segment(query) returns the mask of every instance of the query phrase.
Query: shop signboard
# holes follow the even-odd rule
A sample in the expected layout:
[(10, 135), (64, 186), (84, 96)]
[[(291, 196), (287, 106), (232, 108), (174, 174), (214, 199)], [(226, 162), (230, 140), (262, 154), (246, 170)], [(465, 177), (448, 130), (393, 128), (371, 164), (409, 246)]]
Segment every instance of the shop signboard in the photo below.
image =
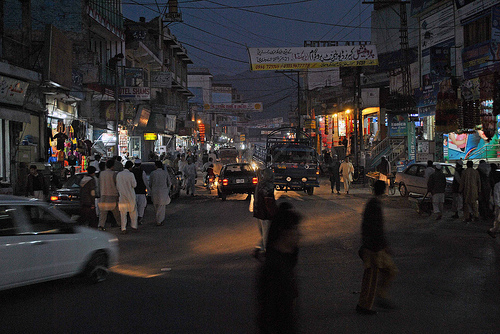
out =
[(439, 85), (440, 84), (436, 83), (417, 89), (415, 89), (414, 96), (415, 94), (416, 103), (419, 108), (437, 104), (437, 98), (439, 91)]
[(409, 160), (415, 160), (416, 158), (416, 139), (415, 128), (411, 122), (410, 124), (407, 128), (408, 134), (407, 132), (408, 144), (408, 155)]
[(289, 47), (269, 48), (265, 47), (261, 48), (248, 48), (251, 70), (277, 70), (340, 67), (341, 66), (357, 66), (378, 65), (378, 59), (376, 45), (351, 45), (349, 46), (311, 47)]
[(0, 76), (0, 102), (5, 103), (23, 106), (24, 102), (29, 83), (19, 80), (3, 76)]
[(166, 115), (165, 130), (172, 132), (175, 132), (176, 127), (176, 123), (177, 117), (174, 115)]
[(120, 87), (119, 90), (120, 88), (119, 98), (122, 99), (145, 100), (150, 100), (150, 87)]
[(403, 114), (395, 114), (393, 115), (388, 115), (389, 125), (389, 136), (392, 137), (405, 137), (407, 134), (407, 115)]
[(153, 141), (157, 140), (157, 134), (155, 133), (144, 133), (144, 140), (149, 141)]
[(143, 79), (143, 69), (139, 67), (125, 67), (124, 69), (124, 73), (125, 79)]
[(151, 74), (151, 87), (156, 88), (171, 88), (172, 86), (172, 73), (168, 71), (152, 71)]

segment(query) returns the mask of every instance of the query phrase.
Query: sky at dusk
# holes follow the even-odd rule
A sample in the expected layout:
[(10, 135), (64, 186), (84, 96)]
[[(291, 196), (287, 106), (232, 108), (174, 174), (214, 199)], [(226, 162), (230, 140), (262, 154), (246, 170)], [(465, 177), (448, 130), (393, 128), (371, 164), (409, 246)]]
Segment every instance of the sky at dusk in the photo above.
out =
[[(213, 74), (237, 75), (249, 69), (247, 47), (302, 47), (305, 40), (326, 40), (331, 41), (362, 40), (370, 40), (370, 16), (373, 5), (364, 4), (360, 1), (346, 0), (231, 0), (203, 1), (195, 0), (179, 0), (179, 10), (182, 14), (183, 22), (167, 24), (171, 31), (185, 47), (195, 66), (209, 68)], [(149, 20), (165, 12), (166, 1), (142, 0), (123, 0), (123, 13), (125, 17), (137, 21), (142, 16)]]

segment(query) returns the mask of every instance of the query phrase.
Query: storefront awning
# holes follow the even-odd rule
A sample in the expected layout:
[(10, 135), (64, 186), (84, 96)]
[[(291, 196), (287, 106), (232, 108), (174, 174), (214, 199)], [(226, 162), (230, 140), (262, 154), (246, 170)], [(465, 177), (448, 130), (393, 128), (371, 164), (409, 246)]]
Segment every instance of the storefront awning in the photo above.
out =
[(371, 108), (366, 108), (362, 110), (362, 114), (363, 116), (371, 114), (377, 113), (381, 110), (380, 109), (379, 107), (369, 107)]
[(0, 119), (2, 119), (26, 123), (31, 123), (30, 113), (22, 110), (0, 107)]

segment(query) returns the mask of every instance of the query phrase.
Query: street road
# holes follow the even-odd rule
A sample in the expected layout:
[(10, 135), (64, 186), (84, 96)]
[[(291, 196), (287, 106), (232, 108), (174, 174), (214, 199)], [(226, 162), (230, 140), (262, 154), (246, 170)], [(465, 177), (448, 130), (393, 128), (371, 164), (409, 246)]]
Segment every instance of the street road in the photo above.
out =
[[(196, 197), (182, 196), (167, 207), (167, 223), (157, 228), (152, 221), (152, 204), (147, 207), (146, 221), (138, 233), (120, 234), (118, 228), (109, 228), (109, 232), (117, 235), (120, 241), (120, 260), (107, 281), (96, 285), (89, 285), (79, 279), (62, 280), (8, 291), (0, 292), (1, 333), (255, 333), (254, 318), (254, 276), (259, 263), (249, 255), (259, 237), (256, 221), (248, 210), (246, 195), (232, 195), (224, 202), (199, 187)], [(360, 243), (359, 229), (363, 207), (370, 195), (368, 189), (358, 186), (348, 195), (332, 194), (325, 180), (312, 196), (297, 192), (279, 193), (279, 201), (289, 200), (304, 217), (301, 229), (303, 236), (297, 269), (300, 287), (299, 308), (301, 333), (500, 333), (499, 242), (485, 234), (490, 222), (482, 222), (469, 225), (447, 218), (440, 221), (418, 214), (407, 200), (397, 195), (385, 197), (386, 229), (400, 272), (392, 288), (393, 298), (399, 307), (393, 311), (380, 311), (375, 317), (359, 316), (354, 310), (359, 296), (362, 274), (362, 264), (356, 253)]]

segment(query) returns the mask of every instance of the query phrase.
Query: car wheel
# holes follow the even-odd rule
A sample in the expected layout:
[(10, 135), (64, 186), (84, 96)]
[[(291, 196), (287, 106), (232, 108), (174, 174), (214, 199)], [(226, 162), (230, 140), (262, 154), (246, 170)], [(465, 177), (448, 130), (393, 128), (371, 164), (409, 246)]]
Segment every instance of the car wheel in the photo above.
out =
[(92, 257), (88, 263), (85, 270), (85, 275), (89, 282), (94, 283), (98, 283), (106, 280), (109, 273), (107, 259), (107, 255), (103, 252), (96, 252)]
[(222, 192), (220, 194), (220, 199), (221, 197), (222, 201), (226, 201), (227, 195), (226, 193)]
[(313, 195), (314, 191), (314, 187), (308, 187), (306, 191), (308, 195)]
[(399, 191), (401, 196), (404, 197), (408, 197), (409, 194), (407, 189), (404, 183), (400, 183), (399, 186)]

